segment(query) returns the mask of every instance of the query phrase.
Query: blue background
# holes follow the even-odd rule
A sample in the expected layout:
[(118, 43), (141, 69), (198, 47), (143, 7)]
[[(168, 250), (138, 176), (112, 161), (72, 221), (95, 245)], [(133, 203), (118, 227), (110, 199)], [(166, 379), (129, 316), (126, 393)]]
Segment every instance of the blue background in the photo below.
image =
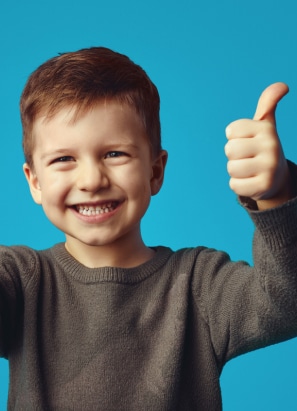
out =
[[(297, 104), (297, 57), (296, 52), (297, 30), (296, 17), (297, 9), (295, 0), (224, 0), (144, 1), (134, 0), (92, 1), (54, 0), (50, 2), (17, 0), (13, 2), (2, 2), (0, 14), (1, 62), (0, 88), (1, 92), (1, 142), (2, 152), (0, 165), (1, 185), (0, 244), (24, 244), (37, 248), (44, 248), (63, 240), (63, 236), (46, 221), (41, 209), (32, 202), (22, 172), (21, 129), (18, 110), (19, 95), (29, 74), (40, 64), (57, 53), (101, 44), (128, 55), (136, 62), (144, 67), (159, 89), (162, 103), (161, 112), (163, 144), (170, 154), (165, 184), (160, 194), (154, 198), (143, 224), (143, 234), (148, 245), (165, 244), (175, 249), (186, 246), (205, 245), (228, 251), (233, 259), (244, 259), (251, 262), (251, 244), (253, 228), (245, 212), (237, 204), (235, 196), (229, 188), (224, 151), (226, 125), (237, 118), (253, 116), (259, 94), (270, 82), (286, 81), (291, 90), (281, 103), (277, 112), (278, 128), (287, 156), (297, 162), (296, 126)], [(232, 361), (226, 366), (222, 376), (224, 411), (296, 410), (297, 366), (297, 339), (246, 355)], [(7, 398), (8, 376), (7, 362), (0, 359), (0, 410), (4, 410)]]

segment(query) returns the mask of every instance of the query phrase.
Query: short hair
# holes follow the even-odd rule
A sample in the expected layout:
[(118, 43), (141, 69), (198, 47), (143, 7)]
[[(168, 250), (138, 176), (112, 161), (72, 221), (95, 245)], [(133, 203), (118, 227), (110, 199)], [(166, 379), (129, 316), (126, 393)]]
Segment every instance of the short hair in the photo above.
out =
[(38, 116), (43, 115), (50, 119), (62, 109), (66, 107), (73, 107), (75, 111), (73, 122), (101, 101), (115, 100), (130, 105), (140, 117), (149, 140), (152, 156), (157, 155), (161, 150), (160, 103), (159, 93), (156, 87), (142, 68), (124, 55), (103, 47), (91, 47), (72, 52), (62, 53), (55, 57), (50, 59), (37, 68), (30, 76), (23, 91), (20, 102), (20, 107), (23, 132), (23, 147), (25, 159), (29, 166), (33, 168), (33, 157), (34, 145), (33, 130), (34, 122)]

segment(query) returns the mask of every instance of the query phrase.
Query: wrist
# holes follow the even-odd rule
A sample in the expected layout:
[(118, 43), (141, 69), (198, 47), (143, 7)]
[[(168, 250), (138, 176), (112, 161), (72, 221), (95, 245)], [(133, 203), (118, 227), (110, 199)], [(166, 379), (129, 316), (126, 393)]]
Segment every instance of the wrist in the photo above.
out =
[(272, 197), (270, 198), (257, 200), (256, 202), (258, 210), (261, 211), (280, 206), (285, 203), (292, 199), (294, 197), (293, 190), (293, 186), (290, 175), (289, 171), (288, 169), (287, 174), (287, 175), (285, 179), (285, 183), (283, 184), (281, 189)]

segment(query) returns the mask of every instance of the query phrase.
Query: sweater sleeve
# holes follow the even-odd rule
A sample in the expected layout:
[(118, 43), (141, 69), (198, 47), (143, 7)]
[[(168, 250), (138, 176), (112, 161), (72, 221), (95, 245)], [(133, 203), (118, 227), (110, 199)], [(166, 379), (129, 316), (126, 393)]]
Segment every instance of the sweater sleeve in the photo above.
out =
[(18, 334), (22, 329), (21, 325), (22, 321), (24, 308), (23, 301), (23, 291), (35, 270), (34, 271), (35, 260), (33, 251), (25, 247), (10, 247), (0, 246), (0, 357), (8, 358), (9, 352), (17, 342), (18, 338)]
[[(254, 268), (243, 262), (231, 262), (228, 255), (222, 252), (206, 249), (201, 252), (197, 261), (196, 274), (203, 269), (204, 273), (194, 277), (194, 290), (198, 307), (208, 325), (212, 343), (218, 362), (222, 365), (231, 358), (249, 351), (286, 340), (297, 336), (297, 197), (280, 207), (263, 211), (247, 210), (251, 217), (256, 227), (253, 246)], [(297, 168), (290, 165), (294, 184), (297, 182)]]

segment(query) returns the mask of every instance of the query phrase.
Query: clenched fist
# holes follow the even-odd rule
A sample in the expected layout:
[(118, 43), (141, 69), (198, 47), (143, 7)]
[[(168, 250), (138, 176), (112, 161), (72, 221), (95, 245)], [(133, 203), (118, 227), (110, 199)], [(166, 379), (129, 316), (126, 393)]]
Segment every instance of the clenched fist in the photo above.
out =
[(288, 87), (283, 83), (275, 83), (266, 88), (259, 99), (256, 111), (253, 120), (249, 119), (243, 119), (230, 123), (226, 129), (226, 134), (228, 141), (225, 147), (225, 152), (228, 159), (227, 169), (230, 176), (230, 187), (237, 195), (251, 198), (257, 202), (258, 208), (261, 210), (282, 204), (290, 198), (290, 181), (288, 167), (276, 129), (275, 111), (277, 104), (288, 91)]

